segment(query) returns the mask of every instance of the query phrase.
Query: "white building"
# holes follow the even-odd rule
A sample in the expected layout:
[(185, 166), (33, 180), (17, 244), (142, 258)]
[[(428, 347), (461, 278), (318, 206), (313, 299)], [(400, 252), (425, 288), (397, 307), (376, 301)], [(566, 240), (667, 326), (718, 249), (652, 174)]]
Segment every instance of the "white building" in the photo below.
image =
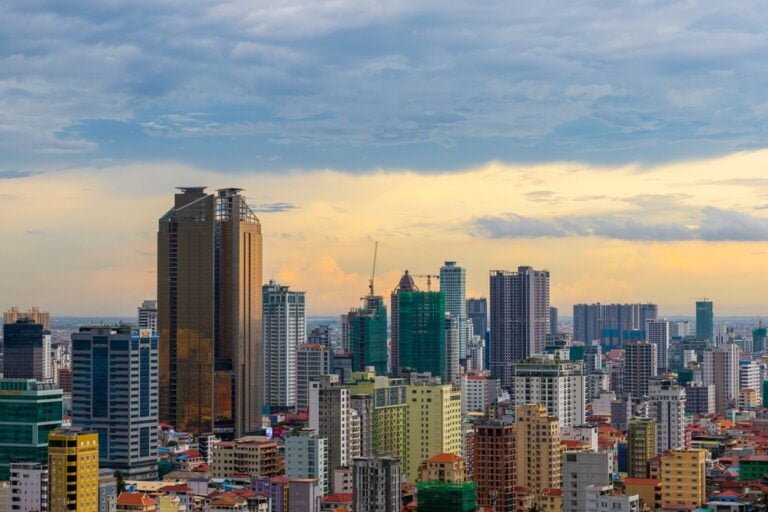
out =
[(460, 387), (462, 399), (462, 417), (464, 417), (469, 413), (486, 413), (490, 404), (497, 399), (500, 393), (499, 383), (497, 379), (493, 379), (480, 375), (466, 375), (464, 374), (460, 376)]
[(762, 373), (760, 364), (758, 362), (750, 360), (742, 360), (739, 364), (739, 385), (741, 390), (748, 389), (754, 389), (760, 398), (762, 395), (762, 382), (761, 377)]
[(138, 329), (148, 329), (154, 332), (157, 332), (157, 315), (158, 311), (157, 300), (144, 300), (138, 308)]
[(338, 375), (321, 375), (319, 380), (310, 382), (309, 419), (309, 427), (315, 431), (321, 437), (326, 438), (328, 453), (326, 474), (341, 466), (348, 466), (351, 460), (349, 448), (350, 400), (349, 389), (341, 384)]
[(460, 369), (459, 362), (459, 346), (461, 337), (459, 329), (458, 318), (454, 316), (450, 313), (446, 311), (445, 316), (445, 355), (446, 367), (445, 382), (453, 384), (458, 378)]
[(561, 427), (561, 439), (566, 440), (577, 440), (583, 445), (588, 446), (590, 451), (597, 451), (598, 447), (598, 438), (597, 427), (588, 424), (586, 425), (582, 425), (566, 427)]
[(309, 406), (309, 388), (311, 380), (318, 380), (320, 376), (331, 373), (331, 367), (332, 350), (329, 346), (316, 343), (307, 343), (299, 346), (297, 354), (296, 387), (296, 411), (306, 411)]
[(682, 321), (674, 321), (670, 322), (670, 333), (671, 337), (679, 338), (683, 338), (689, 336), (693, 336), (695, 333), (694, 324), (689, 321), (686, 320)]
[(651, 379), (649, 387), (649, 416), (656, 420), (656, 453), (662, 453), (669, 450), (685, 448), (685, 431), (686, 423), (685, 414), (686, 392), (684, 387), (677, 384), (673, 379), (661, 378)]
[(271, 281), (263, 287), (263, 336), (264, 358), (264, 403), (273, 408), (283, 409), (294, 408), (296, 404), (297, 356), (298, 347), (306, 341), (305, 305), (305, 292), (290, 291), (287, 287)]
[(326, 454), (327, 450), (326, 439), (318, 436), (316, 432), (309, 428), (287, 438), (285, 444), (285, 476), (289, 478), (317, 478), (322, 494), (330, 494), (329, 480), (327, 471)]
[(548, 414), (558, 417), (561, 427), (584, 424), (585, 418), (585, 382), (582, 363), (575, 361), (566, 361), (537, 357), (513, 364), (510, 393), (515, 412), (521, 405), (530, 404), (542, 404), (547, 408)]
[(445, 311), (456, 319), (457, 325), (458, 359), (462, 360), (467, 357), (468, 325), (466, 299), (466, 272), (464, 268), (459, 266), (453, 261), (446, 261), (444, 265), (440, 269), (440, 291), (445, 295)]
[(21, 462), (10, 462), (10, 493), (11, 497), (10, 510), (22, 512), (35, 511), (44, 512), (48, 511), (48, 473), (47, 466), (41, 463)]
[(564, 454), (562, 470), (563, 482), (563, 503), (565, 512), (581, 512), (586, 509), (587, 489), (591, 486), (601, 487), (610, 485), (614, 470), (613, 457), (611, 453), (603, 452), (568, 451)]
[(715, 384), (715, 408), (717, 413), (724, 413), (736, 399), (739, 393), (739, 358), (740, 352), (737, 344), (727, 343), (710, 350), (703, 352), (702, 370), (702, 376), (704, 384)]
[(665, 373), (669, 367), (669, 363), (670, 325), (668, 319), (648, 319), (646, 322), (646, 336), (648, 341), (656, 345), (657, 349), (657, 373)]
[(600, 486), (590, 485), (585, 489), (585, 508), (580, 510), (587, 512), (639, 512), (640, 508), (640, 499), (638, 495), (613, 495), (613, 485)]

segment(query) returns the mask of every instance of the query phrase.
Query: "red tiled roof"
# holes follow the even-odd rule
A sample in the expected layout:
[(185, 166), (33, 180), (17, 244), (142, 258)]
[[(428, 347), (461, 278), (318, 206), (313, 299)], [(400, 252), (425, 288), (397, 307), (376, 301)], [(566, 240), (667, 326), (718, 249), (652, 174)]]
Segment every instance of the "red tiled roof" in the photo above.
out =
[(563, 492), (561, 489), (557, 488), (546, 488), (542, 490), (540, 494), (543, 496), (563, 496)]
[(448, 463), (457, 462), (463, 459), (458, 455), (450, 453), (440, 453), (428, 459), (428, 462), (441, 463)]
[(353, 500), (353, 493), (335, 493), (328, 495), (322, 497), (322, 503), (351, 503)]
[(137, 493), (123, 492), (117, 497), (116, 504), (119, 506), (145, 506), (156, 505), (156, 502), (142, 493)]
[(185, 493), (193, 490), (185, 484), (179, 484), (177, 485), (170, 485), (159, 488), (158, 491), (163, 492)]

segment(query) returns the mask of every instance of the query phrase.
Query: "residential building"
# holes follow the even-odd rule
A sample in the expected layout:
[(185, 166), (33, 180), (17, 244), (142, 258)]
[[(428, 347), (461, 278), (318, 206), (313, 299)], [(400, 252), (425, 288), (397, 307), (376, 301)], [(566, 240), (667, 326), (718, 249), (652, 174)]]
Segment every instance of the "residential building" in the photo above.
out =
[(560, 451), (560, 427), (558, 418), (548, 414), (547, 409), (539, 404), (532, 404), (519, 406), (516, 411), (515, 431), (516, 461), (516, 486), (526, 487), (535, 495), (548, 488), (560, 488), (562, 483), (562, 457)]
[(285, 442), (285, 476), (289, 478), (315, 478), (323, 495), (330, 493), (329, 476), (326, 472), (327, 468), (326, 457), (327, 450), (326, 439), (318, 436), (316, 432), (309, 428), (287, 438)]
[(320, 506), (322, 493), (319, 485), (317, 479), (309, 478), (293, 478), (289, 480), (288, 491), (288, 512), (320, 512)]
[(454, 261), (446, 261), (444, 265), (440, 268), (440, 291), (444, 294), (445, 300), (445, 310), (455, 319), (458, 339), (458, 355), (457, 360), (463, 360), (467, 358), (468, 328), (468, 321), (466, 297), (466, 270)]
[(536, 357), (513, 363), (512, 366), (510, 394), (514, 410), (525, 404), (543, 404), (550, 415), (558, 418), (562, 427), (584, 424), (585, 418), (586, 401), (585, 394), (585, 382), (582, 362), (562, 360), (552, 358)]
[(174, 425), (176, 429), (197, 435), (213, 431), (237, 437), (262, 428), (263, 384), (262, 310), (262, 239), (260, 223), (237, 188), (220, 189), (216, 194), (207, 194), (204, 187), (184, 187), (176, 194), (173, 207), (159, 219), (158, 240), (158, 327), (161, 340), (159, 358), (160, 420)]
[(387, 350), (387, 310), (382, 296), (368, 295), (362, 299), (363, 303), (362, 307), (351, 309), (345, 317), (346, 325), (345, 330), (348, 334), (349, 349), (352, 356), (352, 371), (363, 371), (368, 367), (374, 367), (377, 375), (386, 375), (388, 371)]
[(477, 485), (477, 497), (479, 505), (499, 512), (513, 512), (515, 508), (515, 502), (514, 489), (516, 485), (516, 471), (515, 428), (513, 423), (500, 419), (485, 419), (475, 425), (474, 474), (474, 480)]
[(400, 512), (400, 486), (402, 478), (400, 468), (400, 461), (393, 457), (358, 457), (353, 460), (353, 505), (352, 512)]
[(734, 404), (739, 392), (739, 361), (740, 351), (737, 345), (733, 343), (729, 343), (707, 350), (703, 353), (702, 370), (702, 379), (704, 384), (715, 384), (715, 411), (721, 414)]
[(680, 449), (685, 448), (685, 434), (686, 422), (685, 417), (686, 391), (684, 387), (677, 384), (675, 378), (665, 377), (658, 377), (650, 380), (649, 389), (649, 416), (656, 420), (656, 453), (661, 453), (673, 449)]
[(746, 359), (739, 360), (739, 390), (753, 389), (757, 394), (759, 399), (761, 399), (762, 393), (762, 381), (763, 367), (757, 361)]
[(649, 478), (626, 478), (623, 480), (624, 488), (624, 494), (629, 495), (638, 495), (640, 499), (640, 503), (641, 509), (654, 510), (661, 510), (661, 480)]
[(41, 512), (48, 512), (48, 470), (47, 463), (31, 462), (10, 462), (10, 469), (10, 510), (22, 512), (34, 511)]
[(150, 329), (137, 331), (126, 325), (114, 326), (84, 326), (72, 335), (72, 373), (73, 379), (72, 420), (75, 425), (80, 425), (99, 433), (99, 454), (101, 466), (120, 471), (126, 479), (153, 479), (157, 477), (158, 371), (158, 334)]
[[(445, 316), (445, 351), (446, 349), (445, 362), (446, 366), (444, 380), (445, 383), (455, 383), (459, 376), (460, 371), (459, 348), (459, 334), (458, 319), (446, 311)], [(463, 360), (466, 361), (466, 352)]]
[(156, 512), (157, 508), (157, 502), (145, 494), (140, 492), (122, 492), (117, 497), (115, 503), (115, 512)]
[(653, 418), (632, 418), (629, 422), (627, 437), (628, 465), (628, 473), (631, 478), (648, 478), (649, 474), (648, 463), (649, 459), (656, 455), (656, 420)]
[(480, 375), (461, 375), (459, 382), (462, 398), (462, 416), (466, 417), (468, 413), (486, 413), (490, 405), (498, 400), (500, 393), (499, 380)]
[(706, 500), (706, 451), (702, 449), (691, 449), (687, 450), (674, 450), (661, 455), (660, 460), (662, 495), (662, 508), (672, 510), (690, 510), (702, 506)]
[(233, 441), (222, 441), (214, 445), (211, 469), (215, 478), (226, 478), (236, 474), (241, 474), (265, 476), (275, 476), (280, 473), (277, 444), (268, 437), (256, 436), (246, 436)]
[(3, 313), (3, 324), (12, 324), (21, 319), (25, 319), (33, 323), (42, 325), (44, 330), (50, 330), (50, 316), (49, 312), (41, 310), (39, 307), (33, 307), (27, 311), (22, 311), (17, 307), (12, 307)]
[[(401, 293), (408, 293), (417, 292), (418, 290), (411, 275), (406, 270), (391, 295), (390, 308), (391, 306), (391, 318), (390, 327), (391, 331), (390, 352), (390, 359), (389, 364), (391, 373), (395, 376), (401, 376), (400, 346), (401, 342), (400, 335), (400, 318), (399, 297)], [(342, 321), (342, 327), (348, 322)], [(408, 302), (412, 302), (411, 298)]]
[(638, 495), (620, 495), (614, 494), (614, 490), (612, 485), (599, 486), (591, 485), (586, 488), (585, 495), (586, 506), (583, 510), (586, 512), (602, 512), (609, 510), (612, 512), (640, 512), (640, 499)]
[(685, 387), (686, 396), (685, 407), (686, 413), (691, 414), (709, 415), (715, 413), (715, 384), (705, 384), (695, 381), (688, 381)]
[(380, 376), (375, 376), (373, 372), (365, 374), (353, 373), (353, 381), (350, 386), (351, 407), (356, 410), (360, 417), (361, 427), (361, 442), (360, 455), (365, 457), (374, 456), (392, 455), (404, 462), (407, 458), (407, 433), (406, 424), (408, 411), (407, 398), (407, 388), (403, 379), (397, 379)]
[(411, 481), (415, 480), (419, 474), (419, 466), (422, 461), (440, 453), (461, 454), (461, 392), (446, 384), (424, 384), (415, 383), (407, 385), (407, 455), (404, 466), (406, 476)]
[(546, 336), (549, 331), (549, 317), (550, 275), (548, 271), (537, 271), (530, 267), (522, 266), (515, 272), (496, 270), (490, 272), (490, 307), (491, 311), (490, 332), (490, 368), (492, 376), (499, 379), (502, 388), (509, 389), (512, 384), (512, 364), (544, 351)]
[(463, 457), (450, 453), (442, 453), (431, 457), (423, 461), (420, 467), (418, 481), (435, 481), (455, 483), (462, 483), (467, 480), (466, 467), (466, 462)]
[(157, 300), (144, 300), (141, 305), (137, 308), (138, 326), (138, 330), (148, 329), (156, 333), (158, 329), (157, 320)]
[(466, 301), (466, 306), (469, 324), (471, 324), (474, 335), (484, 339), (487, 331), (488, 331), (488, 315), (487, 300), (484, 296), (480, 298), (468, 298)]
[(49, 481), (48, 508), (49, 512), (97, 512), (99, 508), (99, 444), (98, 433), (74, 427), (69, 429), (59, 429), (50, 432), (48, 436), (48, 461)]
[(331, 374), (333, 356), (333, 352), (330, 346), (317, 343), (307, 343), (299, 346), (297, 353), (296, 384), (296, 411), (304, 411), (308, 410), (309, 404), (309, 388), (311, 380), (318, 380), (321, 375)]
[(630, 341), (625, 344), (624, 363), (624, 390), (626, 395), (634, 399), (639, 399), (648, 395), (648, 388), (650, 379), (658, 374), (657, 367), (658, 356), (657, 355), (657, 347), (654, 343), (643, 341)]
[(614, 471), (614, 463), (613, 454), (606, 452), (568, 451), (564, 453), (562, 470), (563, 478), (563, 483), (562, 487), (564, 494), (563, 498), (564, 512), (583, 512), (586, 508), (586, 490), (591, 485), (603, 487), (611, 484)]
[(52, 380), (51, 347), (51, 335), (42, 324), (34, 323), (30, 318), (19, 318), (13, 323), (6, 323), (3, 327), (3, 376), (7, 379), (34, 379), (40, 381)]
[(350, 399), (348, 387), (341, 384), (337, 375), (322, 375), (318, 381), (311, 381), (310, 386), (309, 427), (327, 440), (328, 455), (326, 460), (327, 464), (326, 474), (341, 466), (348, 466), (351, 460), (349, 443), (350, 439), (349, 425), (350, 413)]
[(306, 341), (305, 292), (291, 291), (288, 286), (281, 285), (272, 280), (267, 284), (263, 285), (262, 305), (264, 361), (264, 403), (272, 409), (283, 411), (295, 408), (297, 392), (297, 348)]
[[(111, 503), (116, 499), (118, 490), (117, 479), (113, 470), (109, 469), (99, 468), (99, 512), (111, 512)], [(172, 511), (162, 511), (165, 512), (174, 512)]]
[(666, 319), (647, 319), (645, 328), (647, 341), (656, 345), (657, 361), (657, 374), (663, 374), (670, 368), (669, 363), (670, 329), (670, 322)]
[(702, 340), (707, 340), (711, 342), (715, 342), (714, 333), (714, 325), (713, 302), (707, 299), (696, 301), (695, 307), (696, 319), (696, 338)]
[(328, 346), (332, 346), (330, 325), (318, 325), (309, 331), (307, 335), (307, 343), (314, 344), (319, 344)]
[(556, 336), (559, 332), (558, 310), (555, 306), (550, 306), (549, 311), (549, 328), (550, 326), (549, 335)]
[(62, 426), (62, 412), (63, 394), (52, 382), (45, 383), (33, 380), (9, 380), (0, 380), (0, 417), (4, 419), (0, 426), (0, 480), (9, 480), (9, 465), (11, 461), (46, 463), (48, 458), (48, 433)]
[(637, 341), (646, 339), (645, 329), (647, 320), (657, 318), (659, 308), (654, 304), (595, 304), (578, 304), (573, 306), (574, 341), (581, 341), (588, 345), (597, 339), (601, 345), (620, 348), (624, 346), (627, 341)]

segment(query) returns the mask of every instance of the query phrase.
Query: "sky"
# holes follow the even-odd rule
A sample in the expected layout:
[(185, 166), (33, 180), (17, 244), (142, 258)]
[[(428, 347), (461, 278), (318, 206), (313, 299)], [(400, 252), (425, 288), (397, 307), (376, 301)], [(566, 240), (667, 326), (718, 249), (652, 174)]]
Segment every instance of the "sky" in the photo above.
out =
[(175, 186), (241, 187), (257, 211), (265, 232), (264, 275), (308, 292), (309, 314), (334, 315), (356, 305), (367, 288), (374, 241), (380, 241), (376, 289), (388, 295), (404, 268), (420, 274), (435, 273), (444, 260), (455, 260), (468, 269), (468, 294), (487, 295), (488, 271), (527, 265), (551, 270), (553, 303), (567, 315), (575, 302), (654, 301), (667, 315), (692, 314), (696, 298), (712, 298), (718, 314), (760, 315), (768, 282), (768, 72), (768, 13), (759, 2), (679, 1), (503, 2), (230, 0), (120, 0), (78, 1), (8, 0), (0, 4), (0, 258), (0, 307), (39, 305), (59, 315), (128, 315), (142, 299), (155, 296), (156, 220), (170, 207)]

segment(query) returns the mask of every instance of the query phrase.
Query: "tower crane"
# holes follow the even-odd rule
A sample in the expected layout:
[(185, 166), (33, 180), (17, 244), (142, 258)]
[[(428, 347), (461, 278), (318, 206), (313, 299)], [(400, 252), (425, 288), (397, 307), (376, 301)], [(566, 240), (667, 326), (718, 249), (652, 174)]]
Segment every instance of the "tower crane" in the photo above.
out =
[(378, 241), (375, 241), (373, 261), (371, 276), (369, 280), (369, 295), (374, 297), (374, 282), (376, 267), (377, 255), (378, 245)]
[(431, 279), (434, 278), (438, 280), (440, 279), (440, 275), (433, 275), (425, 274), (423, 275), (417, 274), (412, 275), (415, 277), (422, 278), (426, 278), (427, 286), (427, 291), (431, 291)]

